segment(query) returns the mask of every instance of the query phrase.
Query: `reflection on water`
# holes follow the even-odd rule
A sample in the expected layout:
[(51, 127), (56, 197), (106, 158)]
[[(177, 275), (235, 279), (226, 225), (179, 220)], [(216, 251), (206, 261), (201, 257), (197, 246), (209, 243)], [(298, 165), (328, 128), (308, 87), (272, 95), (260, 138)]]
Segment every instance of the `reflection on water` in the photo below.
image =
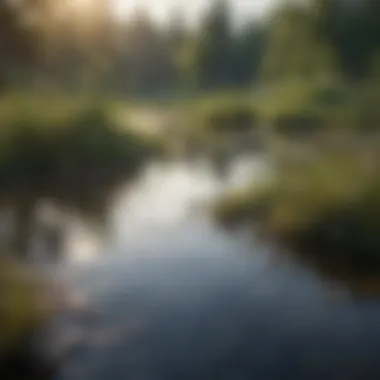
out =
[(137, 181), (119, 194), (109, 214), (109, 235), (106, 245), (98, 246), (95, 240), (85, 233), (76, 241), (97, 248), (98, 255), (84, 255), (90, 260), (77, 260), (86, 250), (85, 246), (70, 247), (72, 256), (62, 264), (61, 275), (66, 278), (81, 306), (76, 312), (65, 311), (46, 340), (71, 349), (56, 378), (62, 380), (139, 379), (155, 380), (232, 379), (374, 379), (380, 377), (380, 323), (380, 304), (374, 300), (353, 300), (341, 286), (331, 287), (313, 272), (283, 256), (278, 256), (275, 248), (263, 244), (243, 230), (229, 234), (216, 227), (205, 211), (207, 202), (232, 187), (244, 186), (252, 177), (259, 181), (267, 170), (259, 160), (243, 159), (232, 163), (225, 177), (217, 176), (208, 162), (178, 163), (155, 163), (146, 168)]

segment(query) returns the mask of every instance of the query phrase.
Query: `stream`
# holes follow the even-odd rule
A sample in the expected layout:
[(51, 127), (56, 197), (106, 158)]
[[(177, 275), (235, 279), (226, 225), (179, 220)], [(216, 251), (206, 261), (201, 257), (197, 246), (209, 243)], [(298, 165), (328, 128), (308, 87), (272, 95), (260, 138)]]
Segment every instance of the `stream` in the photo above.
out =
[(96, 235), (84, 232), (76, 235), (68, 246), (69, 253), (56, 270), (56, 275), (65, 280), (80, 311), (65, 311), (49, 331), (43, 347), (50, 356), (70, 346), (55, 378), (59, 380), (99, 380), (104, 379), (161, 380), (330, 379), (380, 379), (380, 304), (377, 300), (353, 297), (344, 287), (321, 279), (316, 272), (284, 255), (278, 255), (278, 248), (258, 240), (250, 227), (227, 232), (217, 225), (207, 211), (207, 204), (225, 192), (245, 186), (249, 181), (264, 179), (268, 169), (259, 157), (238, 157), (223, 175), (219, 175), (207, 160), (191, 162), (156, 162), (148, 165), (135, 182), (121, 191), (109, 210), (108, 221), (109, 236), (106, 242), (99, 244)]

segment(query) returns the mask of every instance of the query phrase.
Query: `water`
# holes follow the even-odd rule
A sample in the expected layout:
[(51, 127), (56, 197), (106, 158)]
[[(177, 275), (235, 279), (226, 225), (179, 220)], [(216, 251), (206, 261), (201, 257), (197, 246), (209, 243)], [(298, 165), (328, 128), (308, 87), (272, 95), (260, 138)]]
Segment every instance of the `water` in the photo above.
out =
[(68, 280), (73, 292), (82, 303), (84, 312), (64, 314), (54, 329), (53, 345), (57, 351), (63, 345), (74, 347), (63, 363), (55, 379), (66, 380), (129, 379), (142, 380), (297, 379), (374, 379), (380, 377), (380, 303), (375, 299), (353, 299), (343, 287), (330, 285), (311, 270), (278, 253), (275, 248), (256, 239), (252, 231), (241, 230), (229, 233), (220, 229), (204, 211), (208, 202), (233, 187), (243, 187), (252, 177), (259, 181), (267, 171), (258, 160), (254, 166), (251, 159), (238, 159), (225, 179), (218, 177), (206, 162), (184, 163), (158, 163), (150, 165), (135, 184), (121, 192), (109, 215), (110, 237), (102, 251), (85, 232), (70, 249), (76, 248), (62, 266), (61, 275)]

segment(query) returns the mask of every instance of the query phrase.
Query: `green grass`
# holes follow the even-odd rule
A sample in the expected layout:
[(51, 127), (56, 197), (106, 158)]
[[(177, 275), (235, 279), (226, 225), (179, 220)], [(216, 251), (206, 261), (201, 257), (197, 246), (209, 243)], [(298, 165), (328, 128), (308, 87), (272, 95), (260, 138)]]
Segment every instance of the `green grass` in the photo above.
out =
[(216, 218), (225, 223), (238, 223), (244, 220), (254, 220), (275, 239), (305, 255), (315, 255), (328, 259), (343, 259), (350, 267), (380, 270), (380, 237), (378, 233), (380, 222), (380, 177), (376, 167), (355, 157), (346, 154), (324, 158), (309, 164), (281, 171), (273, 181), (264, 187), (248, 190), (243, 193), (235, 194), (220, 201), (216, 207)]

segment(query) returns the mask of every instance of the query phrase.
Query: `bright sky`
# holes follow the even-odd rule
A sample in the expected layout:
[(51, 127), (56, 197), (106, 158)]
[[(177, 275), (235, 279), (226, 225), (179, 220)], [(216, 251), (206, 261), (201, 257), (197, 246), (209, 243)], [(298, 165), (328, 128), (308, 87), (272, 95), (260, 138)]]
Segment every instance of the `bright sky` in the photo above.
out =
[[(166, 19), (172, 10), (181, 10), (190, 21), (196, 21), (205, 8), (210, 5), (211, 0), (113, 0), (116, 4), (119, 14), (131, 12), (137, 6), (141, 6), (150, 10), (151, 14), (158, 20), (162, 21)], [(252, 16), (260, 18), (263, 15), (279, 0), (230, 0), (234, 10), (236, 19), (242, 21), (253, 17)]]

